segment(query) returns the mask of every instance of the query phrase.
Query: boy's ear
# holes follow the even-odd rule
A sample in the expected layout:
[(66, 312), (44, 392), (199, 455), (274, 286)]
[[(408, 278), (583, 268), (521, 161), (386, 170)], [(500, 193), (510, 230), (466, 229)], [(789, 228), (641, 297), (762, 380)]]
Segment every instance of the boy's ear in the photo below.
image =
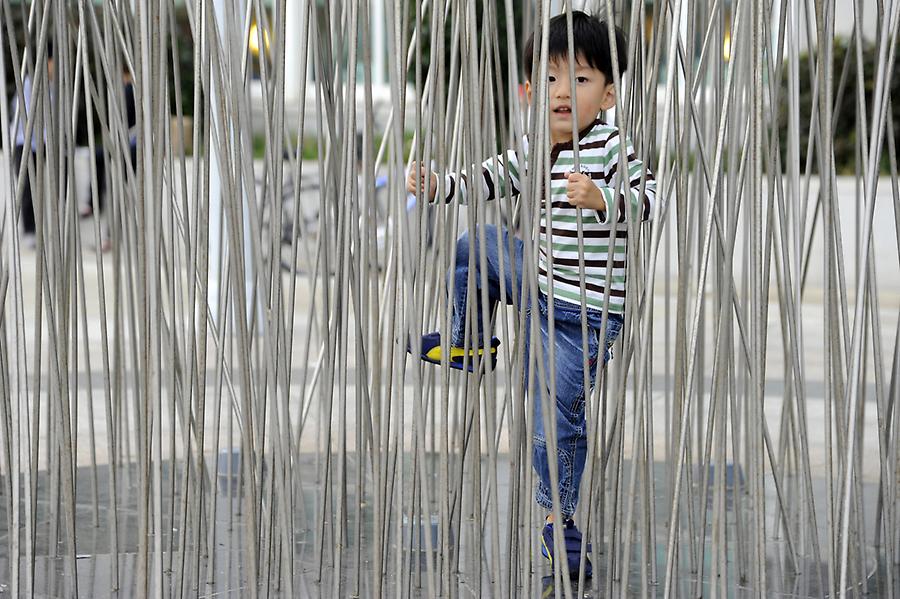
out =
[(526, 80), (524, 86), (524, 87), (526, 98), (527, 103), (530, 104), (531, 103), (532, 91), (530, 80)]
[(603, 111), (607, 111), (615, 107), (616, 101), (616, 91), (614, 83), (610, 82), (605, 87), (601, 104), (601, 108)]

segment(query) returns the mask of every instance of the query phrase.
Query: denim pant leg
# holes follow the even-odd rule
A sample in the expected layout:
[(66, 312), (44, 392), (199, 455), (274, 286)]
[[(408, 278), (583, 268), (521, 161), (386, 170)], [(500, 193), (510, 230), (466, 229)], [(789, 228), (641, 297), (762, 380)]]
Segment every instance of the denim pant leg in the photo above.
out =
[[(476, 321), (474, 328), (470, 325), (470, 347), (483, 346), (483, 333), (481, 292), (482, 286), (480, 244), (480, 235), (483, 230), (485, 241), (485, 261), (488, 301), (488, 319), (496, 304), (501, 300), (501, 284), (505, 290), (505, 302), (512, 305), (514, 297), (521, 301), (523, 242), (504, 229), (499, 229), (493, 225), (484, 225), (476, 228), (473, 236), (467, 230), (457, 241), (456, 248), (455, 265), (448, 274), (448, 281), (453, 276), (452, 316), (450, 344), (459, 347), (465, 346), (465, 330), (468, 299), (473, 302)], [(475, 287), (469, 290), (470, 254), (473, 259)], [(512, 254), (509, 248), (512, 242)]]
[[(561, 513), (566, 516), (574, 514), (577, 504), (581, 479), (584, 471), (587, 449), (585, 410), (586, 391), (584, 385), (581, 316), (580, 306), (557, 300), (554, 304), (555, 339), (554, 350), (556, 396), (553, 405), (556, 415), (557, 458)], [(532, 394), (535, 413), (535, 425), (533, 459), (539, 481), (535, 496), (536, 502), (548, 511), (552, 509), (552, 484), (550, 476), (549, 459), (541, 402), (543, 395), (536, 392)], [(594, 385), (600, 348), (599, 337), (601, 316), (598, 311), (588, 309), (588, 357), (590, 390)], [(552, 374), (547, 368), (549, 364), (549, 336), (547, 298), (542, 295), (537, 301), (544, 369), (548, 377)], [(622, 317), (609, 314), (603, 357), (604, 363), (610, 358), (609, 349), (621, 330)], [(533, 391), (539, 389), (539, 381), (535, 380)], [(548, 388), (545, 396), (550, 397)]]

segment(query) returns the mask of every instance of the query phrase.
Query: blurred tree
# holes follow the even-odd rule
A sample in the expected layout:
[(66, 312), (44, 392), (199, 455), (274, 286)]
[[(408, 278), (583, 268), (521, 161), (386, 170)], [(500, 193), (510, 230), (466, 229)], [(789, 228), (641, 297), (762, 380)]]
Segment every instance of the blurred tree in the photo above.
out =
[[(832, 49), (834, 86), (834, 102), (838, 99), (840, 80), (847, 52), (851, 52), (845, 89), (839, 105), (835, 105), (836, 115), (833, 145), (837, 173), (847, 175), (856, 173), (857, 148), (861, 135), (868, 137), (858, 129), (857, 114), (857, 65), (855, 43), (851, 47), (849, 39), (836, 38)], [(805, 166), (806, 141), (810, 132), (810, 120), (816, 71), (810, 68), (809, 53), (801, 53), (799, 63), (800, 94), (799, 101), (800, 117), (801, 169)], [(872, 41), (863, 41), (863, 54), (864, 95), (866, 106), (866, 115), (870, 122), (873, 117), (872, 101), (875, 88), (877, 49)], [(896, 147), (900, 150), (900, 96), (900, 69), (896, 66), (899, 57), (895, 57), (895, 67), (890, 75), (890, 94), (892, 100), (893, 131), (887, 133), (893, 135)], [(783, 78), (780, 99), (779, 126), (779, 140), (783, 166), (787, 156), (787, 118), (788, 110), (787, 79)], [(888, 173), (888, 154), (885, 146), (882, 153), (881, 168), (882, 173)], [(814, 157), (812, 164), (812, 172), (818, 172), (818, 162)]]

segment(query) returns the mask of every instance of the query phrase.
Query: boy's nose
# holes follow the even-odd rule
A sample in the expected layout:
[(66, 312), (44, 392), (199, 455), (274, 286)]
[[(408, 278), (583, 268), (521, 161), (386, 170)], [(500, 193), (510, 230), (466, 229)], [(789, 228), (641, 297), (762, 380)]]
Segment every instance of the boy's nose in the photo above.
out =
[(563, 82), (559, 82), (555, 87), (555, 96), (559, 98), (565, 98), (569, 97), (570, 93), (570, 87), (567, 83)]

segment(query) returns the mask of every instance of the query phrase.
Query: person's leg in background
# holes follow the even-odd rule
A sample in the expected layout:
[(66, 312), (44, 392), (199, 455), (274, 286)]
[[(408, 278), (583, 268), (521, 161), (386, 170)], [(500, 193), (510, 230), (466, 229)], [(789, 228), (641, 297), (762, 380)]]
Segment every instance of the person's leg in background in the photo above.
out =
[[(99, 144), (95, 150), (95, 164), (97, 188), (97, 202), (96, 211), (98, 215), (102, 213), (104, 209), (107, 190), (106, 169), (106, 159), (104, 149)], [(92, 195), (89, 206), (80, 214), (85, 217), (94, 214), (93, 197)]]
[[(24, 234), (33, 236), (36, 232), (36, 226), (32, 194), (29, 174), (27, 165), (26, 168), (21, 195), (21, 220)], [(33, 162), (35, 157), (34, 151), (26, 154), (24, 146), (16, 146), (14, 153), (14, 157), (15, 171), (12, 176), (17, 178), (22, 166), (24, 158), (30, 155)]]

